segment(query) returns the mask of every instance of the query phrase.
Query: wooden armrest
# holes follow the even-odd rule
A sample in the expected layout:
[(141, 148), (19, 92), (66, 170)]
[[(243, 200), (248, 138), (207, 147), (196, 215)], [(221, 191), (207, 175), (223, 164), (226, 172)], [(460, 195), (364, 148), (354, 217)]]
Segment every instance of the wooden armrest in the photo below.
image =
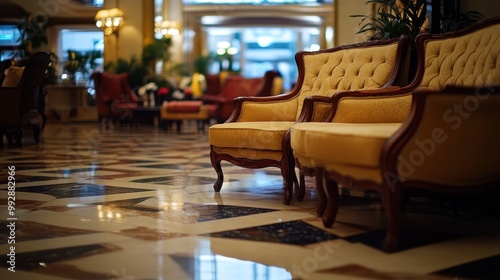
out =
[(331, 113), (327, 120), (333, 122), (360, 123), (372, 123), (403, 122), (406, 118), (409, 112), (411, 105), (413, 87), (401, 87), (393, 86), (387, 88), (358, 91), (345, 91), (336, 93), (332, 98), (332, 108)]
[(331, 97), (323, 96), (313, 96), (315, 95), (304, 98), (302, 110), (297, 122), (325, 121), (328, 117), (330, 113), (332, 106), (332, 101)]
[(266, 96), (262, 97), (250, 96), (246, 96), (238, 97), (233, 100), (234, 107), (233, 112), (227, 122), (246, 121), (295, 121), (295, 118), (297, 107), (295, 99), (298, 96), (282, 95), (278, 95), (276, 96)]

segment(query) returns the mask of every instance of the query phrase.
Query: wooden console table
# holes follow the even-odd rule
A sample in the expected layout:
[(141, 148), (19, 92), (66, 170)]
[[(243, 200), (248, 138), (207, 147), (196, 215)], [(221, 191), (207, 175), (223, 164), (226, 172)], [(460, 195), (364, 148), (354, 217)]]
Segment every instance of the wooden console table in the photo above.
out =
[(55, 84), (53, 85), (46, 85), (44, 89), (48, 92), (45, 98), (45, 111), (49, 121), (64, 122), (93, 121), (98, 121), (96, 106), (89, 106), (89, 102), (88, 87), (79, 85), (65, 84)]

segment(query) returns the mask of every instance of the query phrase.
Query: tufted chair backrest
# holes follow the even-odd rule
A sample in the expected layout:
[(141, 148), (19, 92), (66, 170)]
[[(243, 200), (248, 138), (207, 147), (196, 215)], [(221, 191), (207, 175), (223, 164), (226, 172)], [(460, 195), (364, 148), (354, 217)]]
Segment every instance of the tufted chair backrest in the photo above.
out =
[(435, 36), (432, 38), (427, 35), (417, 39), (417, 47), (423, 52), (422, 48), (425, 48), (425, 62), (420, 87), (435, 90), (443, 90), (446, 85), (473, 86), (482, 86), (500, 82), (500, 35), (500, 17), (492, 21), (486, 21), (481, 25), (470, 30), (463, 30), (452, 37), (446, 36)]
[[(330, 96), (339, 91), (369, 89), (381, 88), (395, 83), (395, 72), (400, 67), (397, 57), (402, 50), (398, 51), (398, 47), (403, 48), (408, 46), (396, 40), (374, 43), (373, 42), (355, 45), (346, 48), (342, 48), (303, 53), (303, 79), (297, 101), (297, 109), (296, 120), (301, 112), (304, 99), (309, 96), (315, 95)], [(301, 64), (299, 64), (299, 73), (300, 69)]]

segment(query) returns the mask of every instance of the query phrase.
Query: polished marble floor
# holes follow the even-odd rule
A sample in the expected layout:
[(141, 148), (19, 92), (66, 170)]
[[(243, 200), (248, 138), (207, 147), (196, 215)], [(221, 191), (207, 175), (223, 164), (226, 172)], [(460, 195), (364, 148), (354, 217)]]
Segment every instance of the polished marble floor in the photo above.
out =
[[(0, 193), (0, 279), (236, 279), (240, 280), (325, 279), (500, 279), (500, 199), (498, 193), (475, 197), (453, 198), (414, 196), (406, 203), (400, 220), (403, 228), (401, 250), (388, 254), (379, 248), (384, 232), (384, 221), (378, 198), (372, 194), (352, 193), (343, 197), (337, 220), (332, 229), (325, 229), (316, 214), (317, 196), (312, 179), (308, 180), (307, 195), (303, 202), (294, 201), (288, 206), (282, 204), (283, 192), (281, 176), (276, 168), (255, 170), (239, 168), (228, 163), (222, 164), (226, 177), (221, 193), (213, 193), (212, 185), (217, 177), (210, 164), (207, 134), (198, 133), (193, 125), (187, 124), (179, 134), (148, 126), (102, 128), (96, 124), (48, 124), (42, 134), (42, 140), (37, 146), (26, 133), (23, 148), (0, 147), (1, 176)], [(15, 167), (15, 174), (9, 178), (9, 167)]]

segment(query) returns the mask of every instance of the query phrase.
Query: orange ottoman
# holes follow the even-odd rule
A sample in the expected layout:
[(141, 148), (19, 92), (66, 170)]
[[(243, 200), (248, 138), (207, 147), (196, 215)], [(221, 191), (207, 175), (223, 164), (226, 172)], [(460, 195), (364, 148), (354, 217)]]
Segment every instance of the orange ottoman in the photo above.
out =
[(209, 117), (208, 108), (204, 105), (202, 101), (173, 101), (169, 102), (165, 102), (162, 106), (160, 115), (162, 122), (163, 120), (164, 128), (166, 131), (171, 121), (176, 121), (177, 125), (177, 131), (180, 132), (181, 126), (183, 120), (197, 120), (198, 124), (198, 131), (205, 131), (205, 126), (208, 122)]

